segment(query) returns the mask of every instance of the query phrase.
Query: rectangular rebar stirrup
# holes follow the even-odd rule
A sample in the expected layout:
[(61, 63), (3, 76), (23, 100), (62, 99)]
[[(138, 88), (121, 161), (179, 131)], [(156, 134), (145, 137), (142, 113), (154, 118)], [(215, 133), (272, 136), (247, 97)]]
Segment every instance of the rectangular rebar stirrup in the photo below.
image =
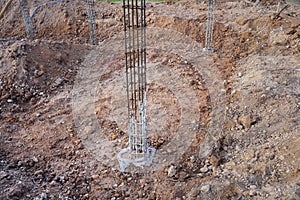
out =
[[(131, 163), (137, 166), (149, 165), (149, 151), (153, 156), (154, 149), (148, 147), (147, 119), (146, 110), (146, 11), (145, 13), (146, 5), (145, 0), (123, 0), (124, 24), (124, 30), (125, 36), (124, 40), (125, 46), (126, 81), (128, 114), (129, 131), (129, 147), (124, 150), (122, 150), (118, 156), (121, 168), (125, 169), (127, 165)], [(122, 158), (122, 154), (126, 151), (128, 154), (129, 159)]]
[(208, 10), (207, 19), (206, 34), (205, 47), (204, 49), (208, 51), (214, 51), (213, 44), (214, 25), (215, 15), (215, 10), (216, 0), (208, 0)]

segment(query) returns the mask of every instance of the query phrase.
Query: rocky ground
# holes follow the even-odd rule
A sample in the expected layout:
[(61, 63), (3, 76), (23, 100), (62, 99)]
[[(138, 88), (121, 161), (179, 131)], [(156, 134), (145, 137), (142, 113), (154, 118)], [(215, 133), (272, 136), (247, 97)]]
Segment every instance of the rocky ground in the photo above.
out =
[(158, 150), (151, 169), (137, 169), (124, 173), (120, 172), (116, 154), (128, 145), (125, 92), (122, 8), (119, 3), (96, 3), (97, 36), (100, 42), (97, 46), (90, 45), (89, 30), (85, 5), (79, 1), (68, 1), (55, 4), (38, 0), (30, 2), (30, 14), (39, 5), (43, 5), (32, 18), (36, 40), (27, 40), (18, 2), (13, 2), (1, 22), (0, 39), (0, 199), (194, 199), (300, 199), (300, 14), (300, 5), (281, 1), (263, 1), (257, 5), (235, 1), (217, 3), (214, 43), (215, 53), (202, 52), (205, 37), (206, 3), (182, 0), (176, 3), (149, 3), (147, 9), (148, 106), (150, 145)]

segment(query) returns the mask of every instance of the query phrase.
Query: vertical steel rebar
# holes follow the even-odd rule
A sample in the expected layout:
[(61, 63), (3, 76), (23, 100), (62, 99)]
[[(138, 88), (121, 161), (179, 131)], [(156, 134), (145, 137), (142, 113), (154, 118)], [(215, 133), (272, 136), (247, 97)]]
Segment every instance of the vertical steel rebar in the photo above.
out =
[(28, 39), (29, 37), (32, 41), (34, 39), (34, 35), (32, 23), (30, 17), (29, 9), (27, 0), (19, 0), (20, 4), (20, 6), (22, 10), (23, 19), (25, 24), (25, 29)]
[[(155, 149), (148, 147), (147, 117), (146, 108), (146, 13), (145, 15), (146, 4), (145, 0), (123, 0), (124, 24), (124, 39), (125, 53), (126, 75), (126, 82), (128, 114), (128, 122), (129, 126), (128, 130), (129, 136), (129, 147), (121, 151), (118, 156), (121, 169), (123, 169), (131, 163), (138, 166), (146, 165), (150, 165), (155, 152)], [(128, 158), (123, 157), (124, 152), (128, 153)]]
[(0, 20), (3, 18), (4, 14), (8, 8), (11, 4), (13, 0), (8, 0), (2, 9), (1, 8), (0, 15)]
[(214, 51), (213, 44), (214, 25), (215, 16), (215, 12), (216, 0), (208, 0), (208, 11), (207, 18), (206, 35), (205, 46), (205, 50), (212, 51)]
[(94, 0), (85, 0), (87, 13), (88, 13), (88, 20), (90, 32), (90, 40), (92, 45), (96, 45), (98, 44), (97, 33), (97, 26), (95, 18), (94, 3), (95, 3)]

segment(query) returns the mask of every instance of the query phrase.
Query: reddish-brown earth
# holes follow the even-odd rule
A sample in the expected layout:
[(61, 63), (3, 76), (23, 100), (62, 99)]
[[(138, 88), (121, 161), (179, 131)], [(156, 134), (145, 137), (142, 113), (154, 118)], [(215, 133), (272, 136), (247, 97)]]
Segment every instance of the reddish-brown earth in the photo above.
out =
[[(202, 51), (205, 38), (206, 12), (206, 3), (185, 0), (174, 3), (147, 3), (147, 40), (149, 143), (158, 150), (151, 169), (138, 169), (124, 173), (120, 172), (116, 154), (128, 145), (126, 96), (123, 45), (123, 28), (121, 3), (95, 3), (98, 45), (90, 45), (88, 18), (85, 5), (79, 1), (68, 1), (54, 5), (36, 0), (29, 3), (31, 14), (38, 5), (44, 4), (32, 18), (35, 40), (27, 40), (19, 4), (15, 1), (11, 4), (0, 24), (0, 199), (292, 199), (300, 199), (300, 11), (300, 4), (287, 4), (283, 1), (264, 1), (256, 6), (236, 1), (217, 3), (214, 45), (216, 51), (212, 53)], [(277, 13), (286, 6), (280, 14)]]

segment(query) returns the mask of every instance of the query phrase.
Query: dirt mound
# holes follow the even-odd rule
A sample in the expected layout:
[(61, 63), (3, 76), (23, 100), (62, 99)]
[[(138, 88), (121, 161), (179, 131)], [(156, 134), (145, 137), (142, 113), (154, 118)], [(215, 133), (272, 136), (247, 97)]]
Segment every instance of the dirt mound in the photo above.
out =
[[(29, 3), (29, 7), (31, 15), (31, 20), (33, 25), (34, 37), (39, 39), (60, 41), (62, 40), (80, 44), (89, 43), (89, 29), (88, 16), (85, 3), (81, 1), (76, 0), (74, 1), (50, 1), (46, 2), (42, 1), (33, 1)], [(122, 9), (116, 6), (112, 7), (110, 3), (103, 2), (97, 3), (94, 8), (96, 21), (98, 28), (97, 34), (100, 41), (108, 38), (119, 32), (123, 31), (123, 24)], [(0, 29), (0, 38), (26, 38), (25, 28), (19, 3), (13, 2), (7, 12), (6, 17), (2, 19), (1, 24), (5, 29)]]
[(0, 95), (2, 109), (6, 109), (4, 105), (8, 103), (22, 105), (29, 102), (32, 105), (36, 103), (42, 97), (46, 98), (62, 90), (66, 84), (73, 84), (76, 73), (76, 66), (78, 67), (81, 61), (80, 59), (84, 53), (84, 48), (62, 42), (60, 43), (37, 40), (33, 42), (19, 41), (2, 41), (1, 56), (3, 58), (1, 61), (1, 82)]

